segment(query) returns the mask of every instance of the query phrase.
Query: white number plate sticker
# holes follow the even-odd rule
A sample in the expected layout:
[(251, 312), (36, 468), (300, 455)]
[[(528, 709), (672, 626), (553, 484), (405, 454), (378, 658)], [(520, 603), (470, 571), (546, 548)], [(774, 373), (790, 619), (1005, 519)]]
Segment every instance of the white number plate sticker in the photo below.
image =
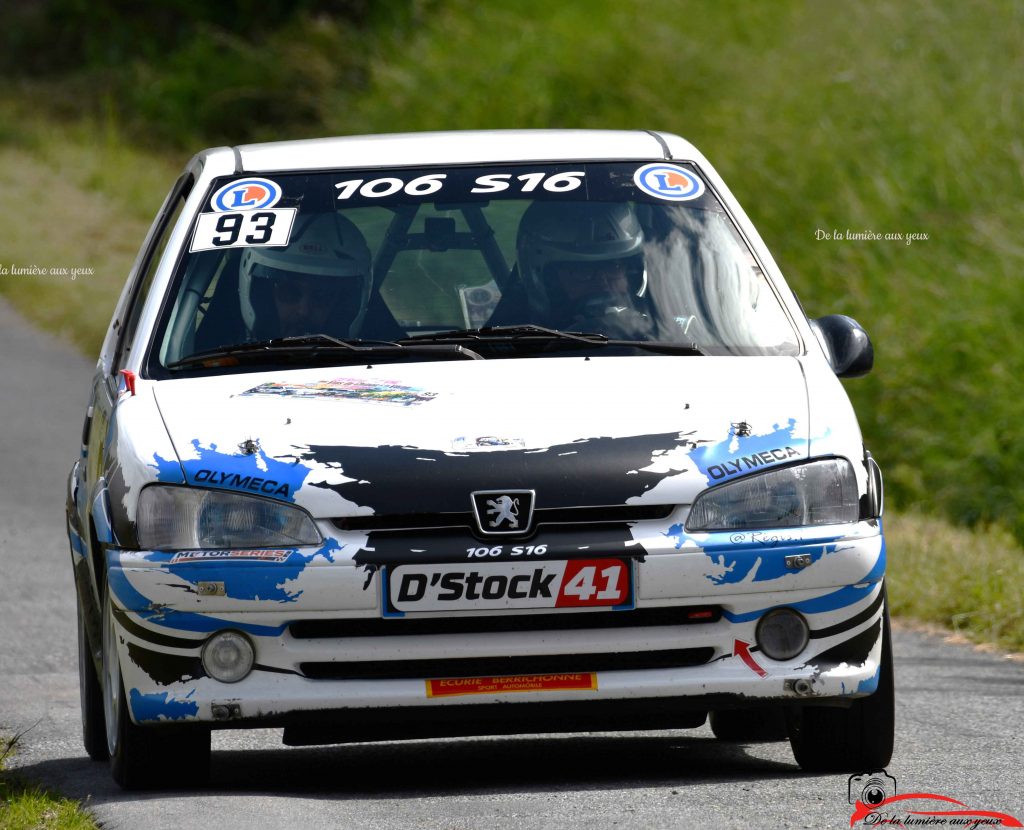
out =
[(229, 212), (217, 212), (200, 214), (190, 247), (190, 252), (222, 248), (264, 246), (283, 246), (288, 244), (292, 226), (297, 208), (281, 208), (276, 209)]
[(632, 570), (629, 560), (609, 558), (538, 562), (504, 562), (467, 564), (405, 565), (385, 569), (385, 595), (391, 612), (487, 610), (616, 606), (632, 604)]

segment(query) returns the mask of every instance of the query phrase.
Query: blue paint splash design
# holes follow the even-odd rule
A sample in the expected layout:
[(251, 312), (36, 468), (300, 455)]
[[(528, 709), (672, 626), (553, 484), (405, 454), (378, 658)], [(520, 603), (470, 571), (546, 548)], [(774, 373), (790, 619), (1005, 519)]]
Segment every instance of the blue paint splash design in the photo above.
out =
[(736, 478), (750, 472), (756, 472), (798, 458), (807, 458), (807, 438), (795, 437), (796, 420), (791, 417), (784, 428), (776, 424), (772, 432), (759, 435), (739, 435), (731, 433), (724, 439), (714, 444), (700, 446), (691, 452), (689, 458), (706, 478), (709, 486)]
[(286, 584), (296, 579), (312, 561), (321, 556), (333, 563), (333, 553), (341, 550), (342, 546), (334, 539), (328, 539), (320, 548), (310, 554), (293, 548), (284, 562), (254, 562), (243, 559), (197, 562), (167, 563), (166, 567), (169, 572), (194, 585), (201, 581), (214, 581), (223, 583), (226, 596), (233, 599), (259, 601), (296, 602), (303, 592), (287, 590)]
[(198, 439), (193, 439), (191, 443), (199, 458), (186, 458), (180, 462), (167, 460), (154, 453), (154, 460), (159, 480), (181, 482), (180, 469), (184, 470), (186, 482), (193, 485), (255, 494), (294, 503), (296, 491), (301, 487), (312, 470), (297, 459), (288, 463), (267, 455), (261, 448), (256, 454), (234, 454), (219, 452), (216, 443), (204, 448)]
[(137, 721), (181, 720), (196, 716), (198, 712), (198, 702), (186, 699), (192, 696), (196, 690), (191, 690), (185, 699), (171, 699), (168, 692), (154, 693), (142, 693), (137, 689), (133, 688), (130, 692), (130, 706)]
[(877, 666), (875, 673), (871, 677), (861, 680), (856, 689), (856, 693), (861, 694), (870, 694), (875, 692), (878, 688), (880, 677), (881, 666)]
[(184, 483), (184, 479), (181, 466), (177, 459), (168, 460), (163, 458), (156, 453), (153, 453), (153, 463), (148, 465), (156, 469), (157, 481), (167, 483), (181, 484)]
[(70, 545), (73, 552), (78, 558), (83, 558), (87, 555), (87, 551), (84, 540), (78, 532), (68, 522), (68, 533)]
[(118, 544), (110, 519), (109, 494), (107, 486), (105, 482), (97, 492), (90, 511), (98, 541), (105, 544)]
[(178, 630), (209, 633), (225, 628), (235, 628), (257, 636), (279, 637), (285, 629), (287, 625), (269, 626), (224, 619), (209, 615), (171, 610), (157, 605), (134, 587), (119, 565), (117, 549), (109, 548), (107, 552), (108, 560), (107, 578), (109, 586), (122, 605), (140, 618), (152, 624)]
[[(881, 549), (877, 559), (871, 570), (858, 583), (844, 587), (820, 597), (786, 605), (805, 614), (810, 614), (834, 611), (860, 602), (876, 589), (878, 581), (884, 576), (886, 561), (886, 548), (883, 536)], [(729, 622), (736, 623), (749, 622), (758, 618), (776, 605), (766, 608), (740, 614), (733, 613), (723, 609), (722, 614)]]
[[(720, 533), (699, 540), (687, 534), (682, 524), (673, 524), (664, 535), (675, 540), (674, 547), (679, 550), (689, 543), (692, 548), (701, 550), (713, 563), (718, 573), (705, 575), (715, 586), (744, 582), (754, 571), (753, 582), (769, 581), (786, 577), (795, 577), (801, 572), (785, 567), (785, 557), (794, 554), (810, 555), (812, 564), (841, 549), (838, 543), (840, 536), (803, 537), (772, 541), (773, 535), (787, 531), (738, 531), (734, 534)], [(725, 541), (731, 536), (743, 536), (746, 541)], [(770, 541), (759, 541), (762, 537)]]
[[(160, 561), (168, 571), (193, 584), (199, 581), (223, 581), (227, 596), (233, 599), (294, 602), (303, 592), (288, 593), (285, 583), (296, 578), (309, 563), (320, 556), (332, 563), (344, 546), (333, 539), (327, 539), (321, 547), (307, 555), (295, 549), (284, 563), (268, 562), (253, 563), (242, 560), (230, 562), (170, 564), (173, 553), (152, 551), (144, 557), (151, 561)], [(150, 623), (173, 629), (206, 633), (233, 626), (256, 636), (280, 636), (286, 626), (269, 626), (222, 619), (209, 615), (161, 608), (135, 588), (121, 568), (117, 549), (108, 549), (108, 578), (111, 589), (125, 607)]]
[(718, 575), (708, 574), (707, 578), (715, 585), (733, 584), (743, 582), (754, 572), (752, 582), (760, 582), (769, 581), (786, 577), (796, 577), (800, 572), (786, 567), (785, 560), (786, 555), (800, 554), (809, 555), (813, 563), (839, 549), (837, 544), (819, 545), (809, 547), (805, 545), (788, 547), (735, 550), (728, 554), (705, 551), (707, 555), (721, 571)]

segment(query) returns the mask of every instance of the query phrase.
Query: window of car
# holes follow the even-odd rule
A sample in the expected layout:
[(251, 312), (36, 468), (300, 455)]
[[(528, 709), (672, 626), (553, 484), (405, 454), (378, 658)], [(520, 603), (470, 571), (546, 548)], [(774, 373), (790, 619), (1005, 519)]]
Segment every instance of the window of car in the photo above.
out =
[(192, 174), (183, 174), (176, 183), (158, 216), (156, 232), (143, 258), (133, 287), (126, 318), (121, 330), (113, 365), (115, 373), (127, 362), (141, 315), (146, 303), (155, 274), (162, 259), (170, 236), (184, 207), (185, 201), (193, 184)]
[(148, 369), (158, 376), (200, 372), (217, 367), (181, 362), (193, 355), (279, 338), (324, 335), (343, 340), (394, 342), (487, 326), (534, 326), (599, 335), (619, 341), (692, 344), (704, 354), (797, 354), (800, 344), (789, 315), (713, 191), (691, 165), (631, 162), (385, 169), (254, 175), (215, 180), (178, 266), (158, 329)]

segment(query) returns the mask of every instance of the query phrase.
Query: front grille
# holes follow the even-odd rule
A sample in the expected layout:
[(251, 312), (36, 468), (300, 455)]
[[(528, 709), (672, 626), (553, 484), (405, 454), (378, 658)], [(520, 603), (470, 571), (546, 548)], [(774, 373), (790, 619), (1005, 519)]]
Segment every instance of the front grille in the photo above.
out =
[(299, 639), (379, 637), (421, 635), (486, 633), (514, 631), (562, 631), (569, 630), (692, 625), (717, 622), (722, 615), (718, 606), (685, 606), (621, 611), (595, 611), (536, 614), (503, 614), (487, 616), (460, 616), (437, 618), (407, 618), (319, 619), (296, 621), (289, 625), (290, 636)]
[(515, 675), (526, 675), (680, 668), (706, 664), (713, 657), (714, 649), (710, 647), (636, 652), (612, 653), (445, 659), (341, 662), (303, 662), (298, 668), (306, 678), (328, 680), (410, 679), (425, 678), (485, 677)]
[[(599, 524), (666, 519), (671, 513), (675, 505), (612, 505), (608, 506), (557, 508), (536, 508), (533, 515), (535, 525)], [(471, 511), (464, 512), (353, 516), (333, 519), (334, 525), (344, 531), (399, 531), (444, 528), (471, 528), (475, 526), (475, 519)]]

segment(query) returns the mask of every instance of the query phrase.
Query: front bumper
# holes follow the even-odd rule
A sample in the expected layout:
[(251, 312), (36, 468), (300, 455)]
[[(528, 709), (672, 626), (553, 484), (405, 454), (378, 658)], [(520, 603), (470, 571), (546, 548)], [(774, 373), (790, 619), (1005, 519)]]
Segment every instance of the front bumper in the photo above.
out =
[[(473, 734), (466, 727), (494, 733), (504, 719), (487, 715), (494, 705), (521, 705), (524, 725), (533, 711), (543, 715), (535, 723), (558, 726), (566, 710), (595, 713), (594, 723), (607, 722), (604, 703), (632, 713), (651, 729), (655, 711), (667, 727), (673, 711), (773, 702), (842, 704), (875, 691), (882, 649), (885, 549), (879, 523), (865, 522), (830, 535), (825, 528), (781, 534), (709, 534), (700, 539), (658, 531), (645, 538), (635, 564), (635, 594), (631, 609), (561, 611), (539, 624), (533, 612), (422, 614), (395, 620), (384, 618), (381, 571), (357, 565), (346, 553), (351, 541), (335, 536), (319, 550), (284, 551), (261, 559), (180, 557), (161, 552), (108, 551), (108, 574), (119, 632), (119, 656), (133, 718), (140, 723), (196, 721), (227, 727), (338, 723), (342, 740), (392, 736), (381, 713), (406, 712), (404, 735), (418, 734), (412, 725), (442, 708), (437, 721), (474, 723), (435, 734)], [(225, 629), (243, 630), (255, 645), (257, 668), (239, 683), (223, 684), (205, 675), (199, 654), (210, 633)], [(757, 648), (756, 623), (767, 610), (785, 606), (799, 611), (808, 622), (812, 638), (802, 654), (790, 661), (773, 661)], [(628, 719), (615, 717), (613, 729), (627, 728)], [(786, 561), (809, 563), (797, 570), (786, 568)]]

